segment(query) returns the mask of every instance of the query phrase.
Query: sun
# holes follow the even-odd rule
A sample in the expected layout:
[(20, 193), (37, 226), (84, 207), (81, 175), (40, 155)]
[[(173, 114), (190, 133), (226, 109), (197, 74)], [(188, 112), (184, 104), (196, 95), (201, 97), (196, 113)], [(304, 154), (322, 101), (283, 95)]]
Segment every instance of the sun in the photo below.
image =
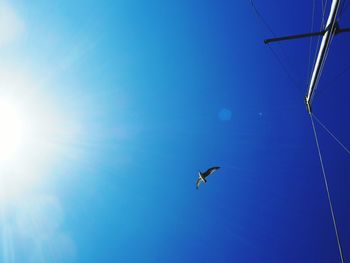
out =
[(14, 103), (7, 99), (0, 98), (0, 161), (5, 161), (10, 159), (14, 157), (19, 150), (22, 142), (24, 129), (23, 121), (21, 118), (19, 110)]

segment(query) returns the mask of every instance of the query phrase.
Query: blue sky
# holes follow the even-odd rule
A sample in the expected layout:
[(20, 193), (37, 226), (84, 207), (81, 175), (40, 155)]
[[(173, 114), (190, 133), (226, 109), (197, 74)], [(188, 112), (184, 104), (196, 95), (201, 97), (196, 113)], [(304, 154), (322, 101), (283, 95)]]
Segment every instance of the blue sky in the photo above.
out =
[[(1, 263), (85, 262), (338, 262), (339, 256), (311, 123), (304, 104), (308, 77), (310, 72), (309, 55), (313, 62), (317, 39), (313, 40), (310, 53), (309, 38), (272, 45), (298, 85), (293, 84), (269, 49), (261, 40), (272, 35), (255, 16), (249, 1), (137, 1), (133, 0), (113, 1), (38, 1), (2, 0), (0, 7), (0, 103), (10, 104), (19, 112), (21, 123), (21, 143), (13, 156), (0, 160), (1, 193), (0, 198)], [(339, 75), (349, 64), (349, 35), (343, 34), (334, 39), (314, 102), (314, 113), (346, 146), (350, 146), (348, 116), (349, 72)], [(317, 129), (346, 259), (350, 258), (350, 213), (348, 188), (350, 184), (347, 174), (350, 170), (349, 156), (318, 124)], [(256, 0), (256, 6), (277, 35), (309, 32), (312, 24), (312, 3), (299, 0), (287, 2)], [(222, 166), (198, 191), (194, 188), (198, 171), (215, 165)], [(314, 30), (319, 29), (322, 15), (322, 4), (316, 0)], [(350, 26), (349, 9), (344, 12), (340, 26)]]

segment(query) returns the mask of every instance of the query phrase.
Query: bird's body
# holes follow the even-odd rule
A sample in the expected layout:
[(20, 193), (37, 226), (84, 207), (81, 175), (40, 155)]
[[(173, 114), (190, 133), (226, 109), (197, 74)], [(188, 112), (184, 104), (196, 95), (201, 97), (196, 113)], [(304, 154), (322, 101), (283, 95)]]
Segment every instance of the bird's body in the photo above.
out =
[(210, 168), (205, 172), (204, 173), (200, 172), (198, 174), (198, 178), (196, 184), (196, 188), (198, 189), (201, 182), (207, 183), (205, 182), (207, 182), (206, 177), (210, 175), (217, 170), (221, 168), (219, 167), (212, 167)]

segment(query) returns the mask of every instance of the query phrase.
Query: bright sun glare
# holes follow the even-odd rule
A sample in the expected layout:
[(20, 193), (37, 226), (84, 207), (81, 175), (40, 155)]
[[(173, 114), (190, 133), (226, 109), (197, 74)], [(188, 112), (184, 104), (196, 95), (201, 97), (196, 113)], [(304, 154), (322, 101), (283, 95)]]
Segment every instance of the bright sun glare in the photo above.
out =
[(5, 71), (0, 69), (0, 87), (8, 87), (8, 91), (4, 90), (0, 90), (0, 209), (2, 205), (17, 205), (20, 200), (24, 199), (43, 184), (50, 183), (50, 178), (55, 175), (52, 171), (56, 162), (60, 162), (62, 157), (66, 155), (71, 144), (75, 139), (76, 130), (78, 130), (69, 117), (64, 112), (46, 92), (42, 85), (47, 84), (37, 80), (35, 73), (27, 73), (27, 71), (21, 70), (15, 71), (10, 69)]
[(9, 101), (0, 99), (0, 161), (5, 161), (12, 158), (16, 153), (18, 151), (22, 141), (23, 129), (23, 123), (20, 115), (18, 110), (15, 105)]

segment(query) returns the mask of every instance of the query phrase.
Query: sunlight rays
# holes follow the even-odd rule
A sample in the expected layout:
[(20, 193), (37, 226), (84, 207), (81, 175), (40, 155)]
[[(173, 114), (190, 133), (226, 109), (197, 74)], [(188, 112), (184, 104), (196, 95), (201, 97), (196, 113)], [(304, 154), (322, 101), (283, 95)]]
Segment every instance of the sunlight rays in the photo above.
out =
[(65, 109), (59, 105), (57, 101), (47, 92), (40, 82), (39, 74), (25, 70), (7, 68), (6, 70), (0, 68), (0, 86), (7, 88), (0, 91), (0, 205), (3, 203), (9, 203), (22, 199), (28, 194), (43, 183), (47, 183), (53, 175), (50, 172), (57, 158), (61, 158), (76, 139), (79, 132), (78, 124), (73, 123)]
[[(0, 0), (0, 51), (2, 58), (0, 62), (0, 243), (0, 262), (8, 263), (19, 262), (71, 262), (76, 256), (78, 250), (73, 237), (66, 227), (65, 214), (72, 220), (72, 210), (67, 209), (67, 196), (78, 193), (81, 201), (88, 196), (97, 194), (96, 182), (102, 184), (100, 180), (113, 172), (116, 167), (131, 160), (125, 141), (130, 142), (139, 127), (134, 124), (127, 126), (130, 121), (124, 114), (125, 106), (124, 96), (121, 92), (123, 82), (114, 83), (108, 88), (98, 89), (106, 83), (105, 68), (95, 64), (90, 64), (98, 50), (96, 47), (100, 37), (96, 32), (92, 35), (81, 31), (80, 25), (67, 34), (61, 31), (61, 23), (56, 27), (41, 24), (41, 20), (45, 12), (40, 12), (39, 18), (33, 8), (28, 12), (10, 1)], [(35, 28), (32, 26), (39, 21), (41, 25)], [(87, 28), (91, 30), (90, 24), (95, 24), (93, 19)]]
[(14, 156), (19, 149), (21, 145), (22, 137), (24, 132), (24, 128), (23, 121), (19, 112), (15, 105), (10, 101), (0, 97), (0, 159), (0, 163)]
[(16, 255), (22, 242), (26, 243), (29, 250), (27, 254), (33, 258), (33, 262), (45, 262), (50, 258), (64, 259), (65, 254), (70, 253), (68, 257), (73, 259), (75, 251), (74, 242), (61, 228), (64, 211), (59, 199), (47, 186), (55, 181), (54, 167), (72, 146), (76, 140), (79, 132), (78, 124), (72, 121), (66, 110), (46, 91), (45, 87), (33, 71), (14, 69), (7, 68), (6, 70), (0, 68), (0, 87), (7, 87), (0, 91), (0, 225), (0, 243), (2, 247), (0, 261), (6, 263), (16, 262)]

